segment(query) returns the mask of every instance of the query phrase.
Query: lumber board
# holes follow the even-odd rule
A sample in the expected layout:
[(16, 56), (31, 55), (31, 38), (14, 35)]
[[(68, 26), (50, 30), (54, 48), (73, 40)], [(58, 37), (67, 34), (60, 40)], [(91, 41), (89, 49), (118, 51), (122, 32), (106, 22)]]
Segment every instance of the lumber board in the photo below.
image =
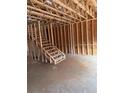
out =
[(61, 32), (60, 30), (61, 34), (61, 45), (62, 49), (61, 47), (62, 51), (64, 51), (63, 46), (63, 37), (62, 33), (63, 35), (62, 31), (63, 33), (62, 28), (62, 24), (60, 27)]
[(81, 22), (81, 34), (82, 38), (81, 36), (82, 42), (82, 56), (84, 53), (84, 44), (83, 46), (84, 42), (84, 41), (83, 37), (84, 39), (83, 34), (83, 30), (84, 32), (83, 27), (83, 22)]
[(40, 41), (39, 39), (40, 43), (41, 48), (42, 46), (42, 40), (41, 29), (41, 25), (40, 21), (38, 21), (38, 25), (39, 37)]
[(64, 32), (63, 30), (64, 34), (64, 41), (65, 45), (64, 43), (65, 51), (66, 54), (67, 52), (67, 44), (66, 40), (67, 42), (66, 35), (66, 28), (64, 24)]
[(51, 35), (52, 44), (54, 45), (54, 41), (53, 34), (53, 28), (52, 23), (50, 23)]
[(88, 21), (86, 19), (86, 31), (87, 43), (87, 55), (89, 55), (89, 44), (88, 31)]
[(78, 23), (76, 23), (76, 27), (77, 39), (77, 52), (79, 55), (79, 32)]

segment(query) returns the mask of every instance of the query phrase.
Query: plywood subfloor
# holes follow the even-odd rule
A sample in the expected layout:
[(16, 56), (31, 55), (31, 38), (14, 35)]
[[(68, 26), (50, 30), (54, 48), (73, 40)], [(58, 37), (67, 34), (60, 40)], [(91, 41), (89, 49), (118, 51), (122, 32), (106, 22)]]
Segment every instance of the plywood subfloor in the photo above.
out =
[(28, 93), (97, 93), (97, 85), (96, 65), (96, 56), (91, 56), (73, 55), (67, 55), (67, 56), (66, 60), (55, 66), (56, 65), (45, 64), (47, 63), (35, 64), (28, 64), (28, 80), (27, 85)]

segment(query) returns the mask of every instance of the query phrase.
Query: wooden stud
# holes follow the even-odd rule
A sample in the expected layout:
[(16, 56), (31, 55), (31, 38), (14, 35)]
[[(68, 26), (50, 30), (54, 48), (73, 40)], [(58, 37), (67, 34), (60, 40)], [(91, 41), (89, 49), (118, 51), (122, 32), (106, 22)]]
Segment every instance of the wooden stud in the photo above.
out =
[(48, 23), (48, 40), (51, 41), (50, 32), (50, 27)]
[(59, 27), (61, 26), (57, 26), (57, 33), (58, 39), (57, 37), (58, 41), (58, 47), (60, 50), (60, 35), (59, 37), (60, 28)]
[(92, 33), (91, 32), (92, 36), (92, 56), (94, 53), (94, 38), (93, 34), (94, 34), (93, 24), (93, 20), (91, 20), (92, 24), (92, 28), (91, 26), (92, 30), (91, 29)]
[(32, 24), (34, 25), (34, 29), (35, 37), (35, 42), (38, 47), (37, 36), (37, 32), (36, 23)]
[(64, 25), (62, 25), (62, 36), (63, 40), (62, 38), (63, 44), (63, 51), (65, 54), (65, 42), (64, 29)]
[(41, 28), (41, 24), (39, 20), (38, 22), (38, 27), (39, 35), (40, 41), (39, 39), (40, 43), (41, 48), (42, 46), (42, 41)]
[(87, 44), (87, 55), (89, 55), (89, 45), (88, 32), (88, 21), (86, 19), (86, 32)]
[(76, 23), (76, 27), (77, 37), (77, 52), (79, 55), (79, 32), (78, 23)]
[(54, 37), (53, 35), (54, 41), (54, 45), (57, 46), (57, 42), (56, 31), (56, 26), (53, 26), (53, 33)]
[(30, 29), (31, 35), (32, 40), (34, 40), (33, 32), (33, 28), (31, 23), (30, 25)]
[(72, 37), (73, 33), (72, 32), (72, 24), (70, 24), (70, 38), (69, 36), (70, 42), (70, 53), (73, 53), (73, 47), (72, 49), (73, 45), (73, 44), (72, 40), (73, 42)]
[(65, 43), (64, 44), (65, 49), (65, 53), (67, 53), (67, 44), (66, 33), (66, 29), (64, 24), (64, 29), (63, 34), (64, 32), (64, 38), (63, 38)]
[(46, 40), (48, 40), (47, 35), (47, 25), (45, 25), (44, 28), (44, 35)]
[(93, 54), (91, 52), (91, 28), (92, 28), (91, 24), (91, 20), (89, 21), (90, 20), (87, 21), (88, 27), (88, 33), (87, 31), (88, 35), (88, 47), (89, 53), (88, 51), (89, 55)]
[(62, 52), (62, 42), (61, 38), (62, 40), (61, 35), (61, 25), (59, 25), (59, 36), (60, 42), (59, 40), (60, 44), (60, 49)]
[(52, 45), (54, 45), (54, 41), (53, 34), (53, 28), (52, 23), (50, 23), (51, 35)]
[(83, 27), (83, 22), (81, 22), (81, 34), (82, 38), (81, 36), (82, 39), (82, 54), (84, 54), (84, 42), (83, 41), (84, 41), (83, 37), (84, 39), (83, 34), (83, 30), (84, 32)]
[(75, 54), (75, 49), (74, 36), (74, 25), (73, 23), (71, 27), (72, 29), (72, 44), (73, 54)]
[(70, 38), (71, 26), (69, 23), (68, 28), (68, 52), (71, 53), (71, 40), (70, 42), (71, 39)]
[(62, 33), (63, 33), (62, 29), (62, 25), (60, 26), (61, 38), (61, 45), (62, 49), (61, 47), (62, 51), (64, 51), (63, 46), (63, 37)]

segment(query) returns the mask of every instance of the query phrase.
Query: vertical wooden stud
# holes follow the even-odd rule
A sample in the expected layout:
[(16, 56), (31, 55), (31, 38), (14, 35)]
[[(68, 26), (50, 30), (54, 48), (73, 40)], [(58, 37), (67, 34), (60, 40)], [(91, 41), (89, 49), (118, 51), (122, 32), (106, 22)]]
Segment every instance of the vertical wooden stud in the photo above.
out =
[(36, 45), (38, 45), (37, 40), (37, 32), (36, 23), (34, 23), (34, 29), (35, 37), (35, 41)]
[(48, 40), (47, 37), (47, 25), (45, 25), (44, 28), (44, 35), (46, 40)]
[(62, 24), (60, 27), (61, 32), (60, 30), (61, 34), (61, 46), (62, 48), (61, 48), (63, 52), (63, 37), (62, 32), (63, 32), (62, 29)]
[(54, 40), (54, 45), (57, 46), (57, 38), (56, 33), (57, 31), (56, 26), (53, 26), (53, 32), (54, 38), (53, 36)]
[(89, 55), (89, 45), (88, 32), (88, 20), (86, 18), (86, 32), (87, 44), (87, 55)]
[(72, 44), (73, 54), (75, 54), (75, 49), (74, 36), (74, 24), (70, 25), (72, 26)]
[(48, 40), (51, 41), (50, 32), (50, 27), (48, 23)]
[(30, 29), (32, 40), (34, 40), (33, 32), (33, 28), (31, 23), (30, 25)]
[(81, 36), (82, 40), (82, 45), (81, 44), (82, 48), (82, 54), (84, 54), (84, 42), (83, 41), (84, 41), (83, 37), (84, 39), (83, 34), (83, 22), (81, 22), (81, 34), (82, 38)]
[(57, 26), (57, 30), (58, 42), (58, 47), (60, 50), (60, 39), (59, 34), (60, 30), (59, 26)]
[(50, 23), (51, 35), (52, 46), (53, 44), (54, 46), (54, 42), (53, 33), (53, 28), (52, 23)]
[(93, 20), (91, 20), (92, 24), (92, 56), (94, 53), (94, 38), (93, 34), (94, 34), (93, 24)]
[(70, 28), (70, 24), (68, 24), (68, 53), (70, 53), (70, 44), (69, 46), (70, 42), (70, 34), (69, 36)]
[(70, 36), (71, 28), (71, 24), (68, 24), (68, 35), (67, 33), (68, 37), (68, 52), (71, 53), (71, 40)]
[(78, 23), (76, 23), (76, 27), (77, 37), (77, 52), (79, 55), (79, 32)]
[(67, 52), (67, 48), (66, 44), (67, 46), (66, 34), (66, 29), (64, 24), (64, 32), (63, 30), (64, 34), (64, 41), (65, 45), (64, 43), (65, 51), (66, 54)]
[(40, 41), (39, 39), (40, 43), (41, 48), (42, 46), (42, 42), (41, 29), (41, 25), (39, 20), (38, 22), (38, 27), (39, 35)]

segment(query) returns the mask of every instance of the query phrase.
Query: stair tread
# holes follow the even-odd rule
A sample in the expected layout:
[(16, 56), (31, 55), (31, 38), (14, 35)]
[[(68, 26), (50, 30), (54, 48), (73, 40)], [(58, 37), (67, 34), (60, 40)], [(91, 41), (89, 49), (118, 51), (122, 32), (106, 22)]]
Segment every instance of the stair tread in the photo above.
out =
[(55, 55), (54, 54), (53, 58), (60, 57), (58, 56), (63, 56), (62, 53), (60, 53)]
[(52, 48), (54, 46), (43, 46), (43, 48), (46, 48), (44, 49), (48, 48)]
[(66, 59), (64, 58), (61, 59), (56, 61), (55, 60), (54, 64), (57, 64), (63, 61), (64, 60)]
[(57, 51), (55, 47), (52, 48), (47, 51), (50, 53), (52, 53), (54, 50), (54, 52)]
[(61, 58), (63, 59), (57, 61), (56, 64), (57, 64), (63, 61), (64, 59), (65, 61), (65, 58)]
[(64, 58), (63, 56), (59, 57), (54, 60), (58, 61)]
[(44, 47), (45, 46), (51, 46), (51, 44), (47, 43), (49, 44), (45, 44), (41, 45)]
[(51, 52), (50, 55), (58, 54), (60, 52), (57, 51), (53, 51), (55, 52)]
[(65, 55), (55, 46), (50, 43), (47, 39), (42, 39), (42, 44), (43, 48), (42, 46), (43, 50), (44, 48), (43, 53), (46, 53), (47, 56), (48, 54), (50, 55), (46, 57), (50, 57), (48, 58), (50, 61), (51, 57), (52, 59), (51, 63), (57, 64), (64, 60), (65, 59)]

